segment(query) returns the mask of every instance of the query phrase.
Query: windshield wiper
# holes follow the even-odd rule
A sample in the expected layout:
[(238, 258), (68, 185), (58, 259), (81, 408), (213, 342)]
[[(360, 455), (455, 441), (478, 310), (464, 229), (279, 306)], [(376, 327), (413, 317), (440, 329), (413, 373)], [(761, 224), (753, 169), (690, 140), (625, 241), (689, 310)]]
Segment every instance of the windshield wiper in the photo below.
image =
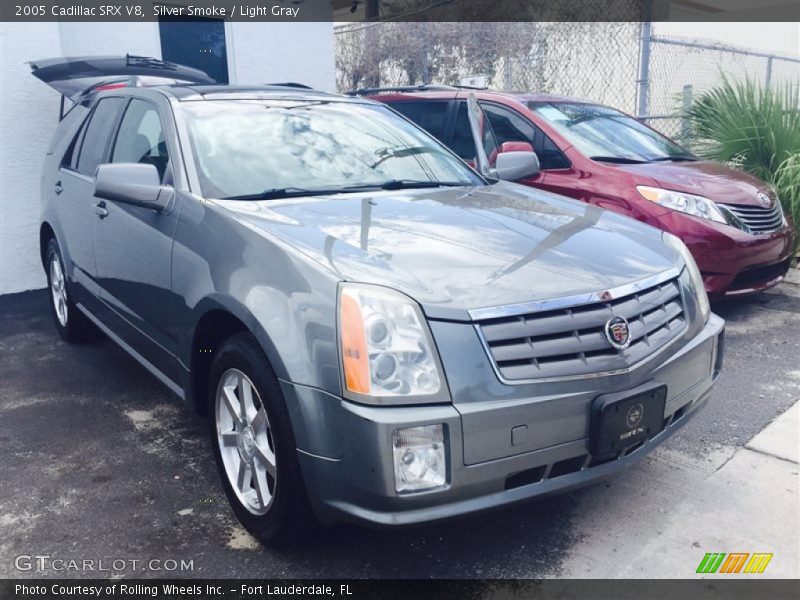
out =
[(337, 193), (339, 189), (306, 189), (294, 187), (288, 187), (284, 188), (270, 188), (258, 193), (228, 196), (220, 198), (224, 200), (262, 200), (286, 198), (313, 195), (321, 195)]
[(386, 190), (393, 190), (419, 188), (442, 187), (458, 187), (471, 185), (471, 182), (446, 181), (440, 181), (434, 180), (426, 181), (402, 179), (395, 179), (386, 181), (380, 184), (380, 188)]
[(591, 156), (590, 159), (595, 161), (615, 163), (622, 164), (644, 164), (650, 161), (628, 158), (624, 157), (608, 156)]
[(649, 160), (649, 162), (664, 162), (669, 161), (676, 162), (693, 161), (697, 161), (698, 159), (691, 155), (675, 155), (673, 156), (660, 157)]
[(307, 189), (295, 187), (277, 188), (271, 188), (258, 193), (229, 196), (220, 199), (227, 200), (262, 200), (277, 199), (307, 196), (330, 195), (342, 193), (356, 193), (361, 191), (378, 190), (394, 190), (419, 188), (470, 186), (472, 182), (429, 181), (407, 180), (396, 179), (387, 181), (335, 188), (315, 189)]

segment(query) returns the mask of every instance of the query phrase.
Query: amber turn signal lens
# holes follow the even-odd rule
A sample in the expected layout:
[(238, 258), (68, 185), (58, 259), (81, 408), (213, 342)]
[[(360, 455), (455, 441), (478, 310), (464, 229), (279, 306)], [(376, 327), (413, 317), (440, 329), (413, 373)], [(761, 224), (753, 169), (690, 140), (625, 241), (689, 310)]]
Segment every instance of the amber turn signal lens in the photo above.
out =
[(361, 311), (358, 301), (346, 293), (341, 296), (340, 306), (342, 358), (346, 386), (349, 391), (364, 394), (370, 393), (369, 359)]

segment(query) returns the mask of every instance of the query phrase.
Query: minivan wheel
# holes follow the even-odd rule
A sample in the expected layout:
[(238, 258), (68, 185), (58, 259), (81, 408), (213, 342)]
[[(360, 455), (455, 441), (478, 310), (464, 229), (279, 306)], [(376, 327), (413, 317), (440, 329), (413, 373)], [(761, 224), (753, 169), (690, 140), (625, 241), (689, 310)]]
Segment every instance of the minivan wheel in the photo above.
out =
[(57, 241), (51, 237), (47, 246), (45, 267), (48, 283), (50, 304), (56, 328), (63, 339), (69, 342), (83, 341), (91, 337), (95, 330), (91, 322), (75, 306), (71, 299), (63, 259)]
[(209, 410), (212, 447), (223, 487), (234, 512), (244, 527), (265, 544), (275, 546), (290, 544), (306, 538), (319, 526), (308, 501), (296, 452), (296, 447), (286, 406), (279, 384), (266, 357), (255, 339), (247, 332), (228, 338), (215, 353), (210, 373)]

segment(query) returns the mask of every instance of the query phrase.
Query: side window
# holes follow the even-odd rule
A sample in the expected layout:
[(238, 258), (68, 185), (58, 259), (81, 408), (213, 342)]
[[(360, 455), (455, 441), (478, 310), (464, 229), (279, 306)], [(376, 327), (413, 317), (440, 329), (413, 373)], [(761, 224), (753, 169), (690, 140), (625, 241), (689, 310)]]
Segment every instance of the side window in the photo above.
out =
[[(467, 105), (465, 101), (460, 101), (454, 128), (452, 142), (450, 145), (451, 149), (461, 158), (468, 161), (475, 161), (476, 155), (476, 151), (469, 121)], [(483, 146), (490, 163), (492, 163), (492, 157), (496, 155), (496, 151), (498, 144), (493, 133), (490, 120), (489, 126), (484, 126), (483, 135)]]
[(568, 168), (572, 165), (569, 160), (561, 151), (550, 138), (546, 136), (543, 132), (539, 131), (534, 146), (540, 161), (540, 165), (543, 170), (552, 169), (564, 169)]
[(527, 141), (532, 145), (539, 159), (541, 170), (570, 168), (570, 162), (553, 142), (537, 127), (522, 116), (511, 110), (494, 105), (481, 103), (481, 104), (489, 119), (499, 144), (511, 141)]
[(489, 120), (496, 137), (499, 145), (504, 143), (513, 141), (522, 142), (528, 142), (533, 146), (535, 134), (534, 127), (514, 111), (494, 105), (481, 102), (481, 105)]
[(119, 110), (124, 101), (124, 98), (106, 98), (99, 101), (84, 131), (81, 135), (80, 148), (75, 170), (82, 174), (93, 177), (96, 169), (105, 157), (110, 133)]
[(113, 151), (111, 162), (140, 163), (155, 165), (163, 181), (169, 159), (162, 124), (156, 107), (151, 103), (134, 98), (129, 104), (121, 123)]
[(440, 141), (444, 141), (447, 112), (449, 101), (426, 101), (424, 102), (398, 102), (390, 104), (391, 107), (430, 133)]

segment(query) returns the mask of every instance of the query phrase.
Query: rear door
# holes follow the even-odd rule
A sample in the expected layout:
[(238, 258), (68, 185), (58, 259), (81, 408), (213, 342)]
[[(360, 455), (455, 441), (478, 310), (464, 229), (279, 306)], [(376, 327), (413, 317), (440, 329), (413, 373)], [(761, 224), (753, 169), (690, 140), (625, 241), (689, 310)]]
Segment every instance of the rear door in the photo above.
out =
[(125, 101), (120, 97), (107, 97), (98, 101), (78, 132), (62, 160), (52, 193), (56, 195), (54, 201), (62, 233), (62, 243), (69, 261), (73, 280), (93, 297), (98, 291), (95, 279), (96, 272), (92, 242), (92, 228), (95, 221), (94, 177), (97, 166), (106, 160), (110, 137)]
[[(93, 232), (97, 279), (106, 309), (102, 317), (130, 345), (163, 373), (174, 379), (177, 365), (174, 360), (174, 338), (168, 329), (172, 313), (171, 282), (171, 263), (172, 245), (178, 218), (178, 207), (174, 198), (164, 211), (160, 211), (109, 200), (97, 200), (107, 214), (95, 220)], [(150, 164), (156, 167), (164, 184), (172, 185), (174, 181), (171, 162), (177, 151), (174, 142), (174, 130), (169, 112), (153, 100), (135, 97), (127, 104), (109, 153), (108, 162)]]

